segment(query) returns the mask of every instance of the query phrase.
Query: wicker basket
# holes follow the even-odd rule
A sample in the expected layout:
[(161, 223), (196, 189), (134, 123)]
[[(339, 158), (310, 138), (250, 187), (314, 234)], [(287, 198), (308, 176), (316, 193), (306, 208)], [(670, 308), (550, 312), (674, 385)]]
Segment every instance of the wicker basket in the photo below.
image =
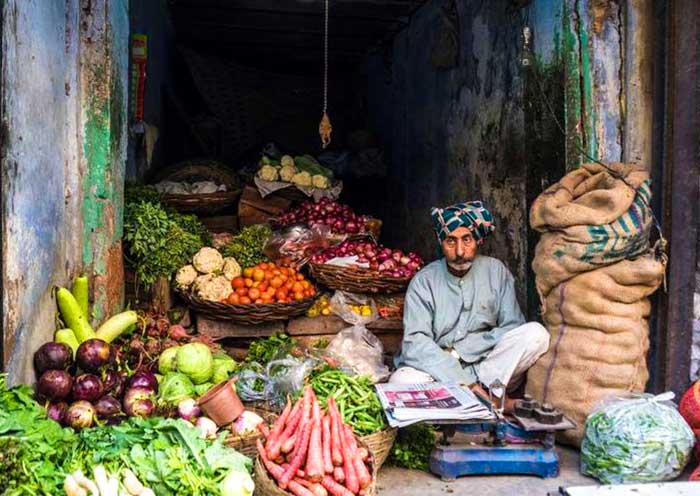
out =
[(361, 437), (360, 440), (365, 444), (372, 455), (377, 472), (386, 460), (390, 453), (397, 435), (398, 429), (390, 427), (372, 434)]
[[(273, 478), (269, 474), (261, 461), (259, 455), (255, 459), (255, 494), (258, 496), (289, 496), (293, 493), (281, 489)], [(372, 479), (370, 486), (365, 489), (364, 496), (376, 496), (376, 490), (377, 470), (376, 463), (374, 462), (372, 453), (370, 450), (370, 460)], [(366, 447), (360, 438), (358, 445)]]
[(190, 308), (207, 317), (216, 320), (225, 320), (245, 325), (256, 325), (268, 322), (285, 320), (305, 313), (314, 302), (315, 298), (310, 298), (286, 304), (279, 303), (236, 305), (203, 300), (183, 291), (178, 291), (179, 295), (187, 302)]
[(309, 268), (312, 276), (316, 281), (329, 288), (343, 291), (363, 294), (376, 293), (394, 293), (406, 291), (411, 278), (396, 278), (382, 275), (372, 270), (354, 267), (342, 267), (326, 264), (316, 264), (310, 263)]
[(189, 181), (210, 180), (226, 186), (227, 191), (196, 195), (166, 194), (161, 196), (161, 201), (181, 212), (211, 214), (219, 211), (228, 206), (237, 204), (242, 192), (242, 187), (236, 175), (222, 163), (210, 160), (202, 159), (182, 162), (164, 169), (156, 178), (156, 182), (165, 181)]
[[(243, 435), (229, 434), (225, 441), (226, 445), (251, 458), (255, 458), (257, 454), (256, 441), (263, 437), (259, 430), (254, 431)], [(264, 409), (252, 408), (247, 407), (246, 410), (257, 414), (270, 426), (274, 423), (278, 416), (276, 413)]]

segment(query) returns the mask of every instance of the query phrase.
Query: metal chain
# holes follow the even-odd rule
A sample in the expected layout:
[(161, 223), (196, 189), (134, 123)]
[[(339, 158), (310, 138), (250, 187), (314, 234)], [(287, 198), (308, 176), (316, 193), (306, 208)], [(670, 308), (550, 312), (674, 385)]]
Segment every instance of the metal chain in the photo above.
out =
[(328, 56), (329, 52), (328, 43), (329, 19), (329, 0), (325, 0), (324, 30), (324, 64), (323, 87), (323, 113), (325, 114), (327, 111), (328, 89)]

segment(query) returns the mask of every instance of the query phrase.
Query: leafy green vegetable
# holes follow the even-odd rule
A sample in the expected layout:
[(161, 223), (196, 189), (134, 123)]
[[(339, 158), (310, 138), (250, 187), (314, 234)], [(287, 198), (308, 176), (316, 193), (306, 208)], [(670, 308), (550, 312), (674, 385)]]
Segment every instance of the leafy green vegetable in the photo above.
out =
[(263, 254), (263, 250), (272, 233), (270, 227), (266, 225), (254, 225), (245, 228), (220, 250), (225, 257), (233, 257), (239, 264), (243, 268), (252, 267), (260, 263), (267, 262), (269, 259)]
[(416, 424), (400, 429), (387, 461), (387, 463), (395, 466), (426, 471), (428, 467), (429, 456), (437, 440), (437, 431), (433, 426), (426, 424)]
[(157, 190), (153, 186), (132, 182), (127, 182), (124, 191), (124, 204), (127, 205), (133, 203), (137, 204), (143, 201), (149, 203), (156, 204), (160, 204), (160, 195)]
[(253, 341), (249, 347), (246, 359), (246, 363), (256, 362), (264, 365), (280, 355), (286, 354), (295, 344), (295, 340), (289, 336), (283, 333), (279, 333), (265, 339), (260, 339)]
[(177, 367), (178, 371), (190, 378), (195, 385), (209, 382), (214, 372), (214, 363), (211, 351), (209, 347), (202, 343), (193, 342), (179, 347), (176, 355)]
[(125, 258), (135, 268), (138, 281), (148, 286), (152, 285), (160, 275), (169, 277), (181, 267), (189, 263), (195, 253), (211, 239), (205, 236), (206, 229), (191, 216), (184, 216), (174, 213), (168, 213), (161, 205), (143, 201), (126, 205), (124, 222)]
[(195, 392), (194, 386), (190, 379), (184, 374), (175, 372), (166, 374), (159, 386), (159, 395), (158, 400), (160, 404), (172, 406), (177, 406), (180, 401), (194, 396)]

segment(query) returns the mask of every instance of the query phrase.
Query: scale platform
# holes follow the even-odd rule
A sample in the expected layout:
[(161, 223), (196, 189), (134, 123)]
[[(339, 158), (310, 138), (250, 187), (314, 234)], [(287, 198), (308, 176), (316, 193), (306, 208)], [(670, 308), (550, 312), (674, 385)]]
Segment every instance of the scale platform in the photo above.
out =
[[(441, 427), (442, 439), (431, 454), (429, 465), (431, 472), (439, 476), (445, 481), (452, 481), (461, 476), (468, 475), (483, 475), (510, 474), (535, 475), (544, 478), (556, 477), (559, 473), (559, 460), (554, 448), (556, 432), (575, 428), (575, 423), (554, 409), (548, 408), (542, 418), (536, 417), (533, 408), (531, 413), (521, 408), (512, 418), (497, 415), (495, 419), (482, 421), (438, 421), (430, 423)], [(544, 419), (547, 423), (539, 422)]]

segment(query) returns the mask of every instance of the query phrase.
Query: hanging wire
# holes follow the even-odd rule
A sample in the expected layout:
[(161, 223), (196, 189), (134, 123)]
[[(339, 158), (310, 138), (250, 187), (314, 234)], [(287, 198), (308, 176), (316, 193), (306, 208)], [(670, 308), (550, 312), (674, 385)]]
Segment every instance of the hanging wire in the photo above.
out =
[(323, 104), (322, 117), (319, 126), (319, 131), (322, 147), (324, 149), (330, 144), (331, 140), (332, 126), (327, 112), (328, 100), (328, 79), (329, 39), (329, 0), (325, 0), (324, 19), (324, 58), (323, 81)]

